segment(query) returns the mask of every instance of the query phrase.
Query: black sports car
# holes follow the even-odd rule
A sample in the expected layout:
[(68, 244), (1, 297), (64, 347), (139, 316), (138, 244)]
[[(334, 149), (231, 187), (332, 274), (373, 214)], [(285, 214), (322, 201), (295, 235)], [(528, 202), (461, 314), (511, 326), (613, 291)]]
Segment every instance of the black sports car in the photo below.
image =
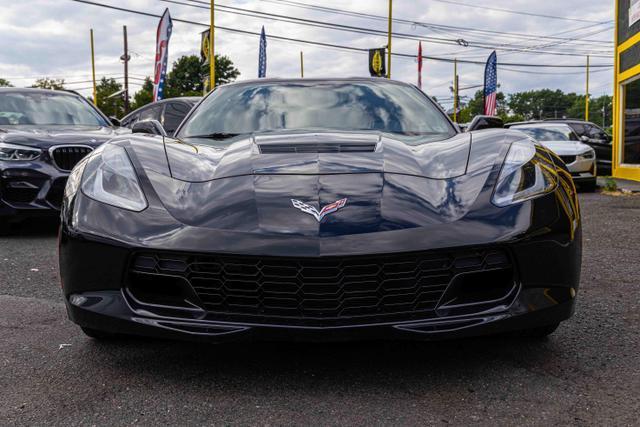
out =
[(394, 81), (361, 78), (326, 80), (258, 80), (220, 86), (190, 113), (173, 138), (138, 134), (114, 139), (93, 152), (73, 170), (65, 191), (60, 239), (60, 266), (64, 296), (70, 318), (92, 337), (127, 334), (210, 341), (249, 339), (290, 340), (330, 340), (386, 338), (433, 339), (515, 331), (537, 336), (549, 334), (573, 312), (581, 265), (581, 222), (575, 188), (563, 161), (522, 133), (503, 129), (461, 133), (434, 102), (413, 86)]
[(120, 133), (100, 111), (79, 95), (71, 92), (36, 89), (25, 89), (3, 88), (0, 92), (0, 231), (7, 231), (11, 223), (30, 216), (51, 215), (58, 216), (67, 177), (74, 166), (97, 146)]

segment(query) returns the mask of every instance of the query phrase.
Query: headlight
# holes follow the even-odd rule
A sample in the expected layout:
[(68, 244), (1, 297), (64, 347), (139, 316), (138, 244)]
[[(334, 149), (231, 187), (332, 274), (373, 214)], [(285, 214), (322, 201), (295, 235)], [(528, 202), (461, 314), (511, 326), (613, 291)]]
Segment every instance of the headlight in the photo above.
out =
[(42, 151), (40, 149), (0, 142), (0, 160), (9, 161), (29, 161), (37, 159), (41, 155)]
[(557, 182), (557, 175), (551, 164), (539, 158), (534, 144), (527, 140), (513, 142), (506, 158), (498, 179), (492, 200), (495, 205), (502, 207), (521, 202), (547, 194), (553, 190)]
[(590, 160), (596, 158), (595, 151), (592, 149), (578, 155), (577, 157), (580, 161), (580, 159), (585, 160)]
[(94, 154), (85, 166), (81, 188), (85, 195), (97, 201), (132, 211), (143, 211), (147, 206), (147, 202), (138, 181), (136, 173), (130, 160), (124, 148), (115, 145), (105, 144), (100, 152)]

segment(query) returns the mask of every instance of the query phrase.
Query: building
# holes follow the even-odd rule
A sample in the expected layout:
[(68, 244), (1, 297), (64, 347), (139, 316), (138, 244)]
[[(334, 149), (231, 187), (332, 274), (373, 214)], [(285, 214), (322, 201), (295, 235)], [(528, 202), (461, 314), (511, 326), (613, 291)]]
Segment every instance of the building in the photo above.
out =
[(614, 106), (613, 143), (613, 175), (618, 178), (636, 180), (640, 181), (640, 0), (616, 0), (615, 62)]

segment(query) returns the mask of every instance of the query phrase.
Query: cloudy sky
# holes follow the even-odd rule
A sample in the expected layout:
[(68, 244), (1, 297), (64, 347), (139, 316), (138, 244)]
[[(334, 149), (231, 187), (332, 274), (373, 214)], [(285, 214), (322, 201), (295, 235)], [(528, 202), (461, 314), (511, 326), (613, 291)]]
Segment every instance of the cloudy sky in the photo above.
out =
[[(592, 64), (612, 64), (613, 1), (598, 0), (395, 0), (394, 5), (395, 31), (405, 35), (393, 41), (394, 53), (417, 54), (417, 39), (423, 39), (423, 53), (430, 56), (483, 62), (493, 48), (497, 48), (500, 63), (524, 64), (584, 65), (587, 53), (593, 55)], [(0, 76), (9, 80), (16, 86), (28, 86), (37, 78), (46, 76), (66, 79), (69, 87), (88, 95), (90, 71), (89, 28), (95, 31), (98, 75), (122, 79), (122, 26), (127, 24), (132, 57), (130, 68), (135, 89), (153, 69), (155, 33), (158, 19), (67, 0), (1, 0), (0, 37), (3, 47), (0, 51)], [(247, 10), (256, 11), (385, 32), (387, 23), (375, 16), (387, 16), (388, 0), (216, 0), (217, 4), (243, 9), (216, 11), (216, 23), (221, 26), (256, 32), (264, 25), (268, 35), (360, 48), (380, 47), (386, 44), (386, 36), (283, 22), (272, 16), (247, 16)], [(368, 74), (367, 53), (272, 39), (268, 41), (268, 77), (293, 77), (299, 75), (299, 51), (305, 51), (305, 77), (341, 76), (363, 76)], [(498, 73), (502, 91), (509, 92), (546, 88), (584, 93), (585, 78), (584, 69), (530, 68), (503, 65)], [(168, 7), (173, 18), (203, 23), (208, 23), (207, 0), (93, 0), (93, 2), (159, 15)], [(216, 34), (216, 51), (229, 56), (240, 70), (242, 79), (255, 78), (257, 73), (258, 37), (219, 30)], [(430, 94), (446, 100), (454, 68), (451, 63), (426, 60), (423, 73), (424, 88)], [(170, 62), (182, 55), (198, 53), (201, 26), (174, 21), (174, 29), (170, 47)], [(394, 57), (392, 68), (393, 79), (416, 82), (416, 58)], [(595, 96), (612, 92), (612, 68), (596, 69), (592, 73), (592, 92)], [(482, 83), (483, 66), (463, 62), (459, 67), (462, 88)], [(305, 7), (305, 4), (356, 12), (344, 13)], [(472, 96), (474, 89), (463, 93)]]

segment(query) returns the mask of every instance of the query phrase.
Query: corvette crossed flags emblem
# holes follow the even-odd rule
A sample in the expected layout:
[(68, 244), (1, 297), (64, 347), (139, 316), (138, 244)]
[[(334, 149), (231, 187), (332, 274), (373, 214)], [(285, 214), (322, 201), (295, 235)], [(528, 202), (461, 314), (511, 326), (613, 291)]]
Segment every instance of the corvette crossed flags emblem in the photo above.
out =
[(319, 211), (314, 207), (307, 204), (299, 200), (291, 199), (293, 206), (303, 212), (313, 216), (319, 222), (326, 216), (342, 208), (346, 205), (348, 199), (344, 198), (334, 202), (325, 206)]

